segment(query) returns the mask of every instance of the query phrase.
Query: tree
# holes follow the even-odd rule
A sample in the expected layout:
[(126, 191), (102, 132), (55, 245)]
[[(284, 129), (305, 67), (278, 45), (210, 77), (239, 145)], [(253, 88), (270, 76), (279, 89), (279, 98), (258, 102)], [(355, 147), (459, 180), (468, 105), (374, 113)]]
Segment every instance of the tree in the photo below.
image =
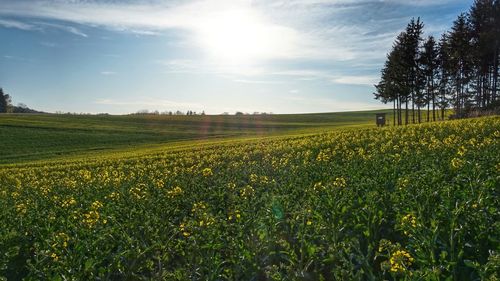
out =
[(496, 100), (498, 89), (499, 61), (500, 51), (500, 1), (488, 0), (476, 0), (472, 6), (469, 13), (469, 18), (473, 51), (472, 55), (474, 67), (474, 81), (473, 86), (476, 92), (475, 102), (477, 107), (486, 107)]
[(419, 50), (419, 43), (421, 39), (423, 24), (418, 17), (417, 22), (413, 18), (404, 31), (399, 34), (387, 59), (381, 74), (381, 79), (376, 88), (375, 98), (380, 100), (385, 103), (389, 102), (393, 102), (393, 111), (397, 117), (398, 125), (402, 125), (402, 104), (405, 104), (405, 124), (409, 124), (409, 103), (412, 102), (412, 112), (413, 122), (415, 121), (414, 108), (416, 96), (421, 92), (421, 84), (420, 67), (418, 62)]
[(438, 78), (438, 106), (441, 111), (441, 120), (444, 120), (445, 110), (449, 105), (449, 97), (451, 92), (450, 75), (451, 70), (450, 61), (450, 47), (448, 35), (445, 33), (443, 33), (438, 45), (438, 55), (437, 60), (438, 66), (438, 70), (437, 74)]
[[(409, 68), (408, 71), (410, 83), (412, 110), (412, 122), (415, 123), (415, 104), (418, 108), (419, 121), (420, 123), (420, 105), (419, 100), (422, 100), (421, 95), (424, 83), (422, 77), (419, 61), (420, 52), (419, 51), (420, 47), (420, 43), (422, 40), (422, 36), (424, 24), (420, 20), (418, 17), (416, 21), (412, 18), (406, 29), (407, 36), (407, 40), (404, 45), (405, 51), (405, 55), (406, 63)], [(408, 104), (408, 98), (406, 101), (406, 107)], [(408, 120), (406, 120), (406, 124), (408, 124)], [(408, 110), (405, 114), (408, 115)]]
[(433, 36), (429, 36), (423, 45), (422, 52), (420, 58), (420, 63), (422, 67), (422, 72), (424, 80), (425, 88), (425, 95), (422, 101), (423, 105), (427, 104), (427, 122), (431, 121), (430, 120), (430, 107), (432, 103), (432, 111), (433, 121), (437, 120), (436, 119), (435, 109), (436, 105), (436, 75), (438, 67), (438, 53), (436, 48), (436, 44), (435, 40)]
[(401, 33), (395, 43), (391, 52), (387, 55), (387, 59), (381, 73), (381, 79), (375, 87), (376, 89), (375, 98), (385, 103), (392, 102), (393, 104), (393, 124), (396, 125), (396, 120), (398, 125), (402, 124), (401, 104), (404, 96), (407, 96), (407, 90), (408, 88), (406, 76), (403, 70), (405, 69), (401, 63), (401, 57), (402, 51), (400, 43), (405, 34)]
[(469, 85), (472, 75), (472, 57), (471, 34), (470, 29), (467, 23), (467, 16), (463, 12), (454, 22), (451, 30), (449, 33), (451, 75), (454, 83), (454, 102), (455, 112), (457, 116), (462, 117), (466, 112), (466, 107), (469, 107), (470, 103), (469, 89)]
[(456, 117), (464, 117), (469, 115), (471, 109), (494, 108), (500, 106), (498, 101), (500, 65), (500, 0), (475, 0), (469, 12), (460, 14), (453, 23), (451, 30), (445, 33), (437, 44), (433, 36), (429, 37), (421, 44), (424, 25), (419, 18), (411, 20), (404, 30), (397, 38), (382, 70), (380, 83), (376, 87), (375, 98), (385, 103), (393, 101), (393, 110), (398, 119), (398, 124), (402, 123), (401, 110), (403, 103), (405, 108), (405, 124), (409, 124), (409, 103), (411, 103), (412, 120), (415, 124), (415, 105), (417, 109), (418, 122), (421, 123), (421, 108), (427, 107), (427, 121), (430, 121), (430, 111), (432, 106), (432, 120), (436, 120), (436, 106), (441, 110), (441, 119), (444, 119), (445, 109), (453, 105)]
[(5, 113), (10, 112), (11, 102), (12, 102), (11, 99), (10, 95), (4, 93), (3, 89), (1, 87), (0, 90), (0, 113)]

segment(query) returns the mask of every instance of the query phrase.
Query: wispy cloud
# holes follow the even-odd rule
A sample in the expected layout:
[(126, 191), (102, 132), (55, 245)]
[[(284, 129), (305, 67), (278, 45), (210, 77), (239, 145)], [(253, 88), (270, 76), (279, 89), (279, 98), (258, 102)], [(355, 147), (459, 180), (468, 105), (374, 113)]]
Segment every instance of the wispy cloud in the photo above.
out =
[[(26, 23), (19, 21), (14, 20), (0, 19), (0, 26), (2, 26), (8, 28), (15, 28), (17, 29), (30, 31), (33, 30), (40, 30), (40, 28), (34, 25)], [(1, 3), (0, 5), (1, 7)]]
[(35, 24), (39, 27), (44, 27), (57, 29), (68, 32), (72, 34), (77, 35), (83, 37), (87, 37), (89, 36), (77, 28), (72, 26), (66, 25), (56, 24), (52, 23), (40, 22), (36, 22), (33, 24)]
[[(17, 1), (0, 3), (0, 13), (9, 16), (20, 16), (65, 21), (96, 26), (102, 26), (117, 30), (134, 32), (141, 34), (154, 34), (165, 29), (180, 29), (189, 31), (194, 37), (198, 36), (213, 25), (215, 19), (223, 17), (228, 13), (242, 13), (258, 20), (254, 28), (258, 30), (259, 36), (268, 40), (276, 40), (273, 47), (257, 53), (267, 59), (287, 59), (306, 58), (311, 59), (352, 60), (358, 58), (361, 53), (376, 48), (379, 52), (369, 57), (375, 57), (382, 52), (377, 42), (390, 39), (393, 34), (380, 38), (379, 34), (369, 35), (377, 25), (374, 21), (364, 25), (354, 25), (339, 13), (348, 5), (356, 7), (371, 1), (294, 1), (280, 5), (266, 1), (254, 1), (205, 0), (185, 2), (181, 4), (158, 1), (121, 3), (117, 2), (77, 1), (53, 1), (48, 6), (46, 1)], [(67, 27), (67, 31), (82, 36), (87, 35), (71, 27)], [(198, 38), (192, 38), (192, 45), (200, 44)], [(253, 42), (255, 49), (259, 49), (260, 42)], [(327, 10), (320, 5), (334, 6)], [(299, 5), (300, 9), (295, 8)]]
[(285, 81), (281, 81), (263, 80), (259, 80), (241, 79), (236, 79), (232, 81), (239, 83), (252, 84), (284, 84), (286, 83)]
[[(0, 26), (8, 28), (13, 28), (28, 31), (44, 31), (47, 29), (56, 29), (71, 33), (72, 34), (84, 37), (88, 37), (88, 35), (83, 32), (79, 29), (73, 26), (51, 23), (36, 21), (38, 22), (25, 22), (16, 20), (6, 19), (0, 19)], [(1, 10), (0, 13), (1, 16)], [(0, 6), (1, 8), (1, 3)]]
[(386, 108), (386, 106), (380, 104), (356, 101), (348, 101), (340, 100), (333, 98), (313, 98), (298, 96), (289, 96), (284, 99), (286, 102), (299, 105), (299, 107), (308, 108), (317, 108), (316, 112), (327, 112), (333, 109), (336, 111), (350, 111), (369, 110), (373, 110), (377, 109)]
[(33, 60), (28, 58), (17, 56), (8, 55), (4, 55), (3, 58), (7, 60), (22, 62), (26, 62), (30, 63), (35, 61)]
[(372, 86), (378, 82), (379, 81), (379, 77), (375, 76), (369, 76), (357, 75), (355, 76), (341, 76), (333, 78), (332, 81), (339, 84), (357, 85), (361, 85)]
[[(395, 37), (406, 24), (409, 18), (426, 9), (436, 9), (449, 3), (470, 2), (469, 0), (417, 0), (413, 1), (399, 0), (282, 0), (275, 1), (261, 0), (206, 0), (172, 1), (150, 0), (146, 1), (132, 0), (125, 1), (105, 0), (101, 1), (87, 0), (52, 0), (0, 1), (0, 15), (9, 19), (0, 19), (0, 26), (28, 30), (37, 30), (49, 28), (62, 30), (81, 37), (87, 37), (90, 29), (96, 27), (142, 35), (156, 35), (166, 31), (173, 31), (183, 35), (184, 44), (196, 52), (196, 56), (173, 57), (159, 61), (165, 68), (165, 73), (206, 74), (224, 75), (232, 81), (243, 83), (276, 83), (280, 77), (294, 77), (299, 80), (323, 80), (338, 84), (361, 85), (371, 86), (375, 83), (385, 56)], [(439, 33), (447, 28), (446, 24), (434, 18), (425, 26), (428, 33)], [(245, 47), (244, 53), (253, 59), (237, 63), (227, 54), (234, 50), (242, 53)], [(240, 30), (231, 29), (233, 19), (241, 22)], [(212, 34), (221, 28), (226, 30), (226, 34)], [(216, 40), (224, 41), (222, 45), (210, 46)], [(220, 54), (232, 59), (220, 59)], [(257, 40), (250, 40), (253, 35)]]
[(103, 75), (108, 76), (112, 75), (116, 75), (117, 73), (113, 71), (101, 71), (100, 74)]

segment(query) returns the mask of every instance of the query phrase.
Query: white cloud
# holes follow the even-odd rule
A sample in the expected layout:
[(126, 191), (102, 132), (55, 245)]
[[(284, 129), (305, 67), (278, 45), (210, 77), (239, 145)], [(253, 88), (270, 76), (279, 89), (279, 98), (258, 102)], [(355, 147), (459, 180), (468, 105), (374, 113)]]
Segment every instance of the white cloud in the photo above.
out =
[(379, 103), (373, 103), (354, 101), (345, 101), (339, 100), (332, 98), (313, 98), (297, 96), (291, 96), (284, 99), (290, 104), (296, 104), (298, 108), (305, 108), (314, 109), (309, 112), (333, 112), (350, 111), (371, 110), (387, 108), (388, 107)]
[(359, 75), (355, 76), (339, 76), (332, 79), (334, 83), (342, 84), (355, 85), (360, 85), (373, 86), (373, 85), (378, 83), (379, 79), (379, 77), (375, 76), (368, 76)]
[[(228, 35), (234, 36), (238, 28), (244, 30), (248, 38), (242, 35), (231, 41), (226, 38), (224, 44), (209, 46), (215, 51), (229, 52), (233, 49), (244, 48), (246, 52), (260, 59), (295, 59), (299, 58), (316, 59), (326, 59), (342, 61), (355, 59), (366, 50), (374, 50), (374, 42), (381, 41), (375, 37), (366, 40), (366, 32), (371, 31), (369, 26), (357, 26), (339, 22), (327, 22), (328, 13), (338, 14), (346, 7), (341, 6), (329, 9), (325, 9), (317, 4), (336, 4), (359, 3), (363, 1), (293, 1), (283, 6), (256, 3), (244, 0), (205, 0), (185, 2), (175, 5), (157, 1), (127, 3), (87, 1), (54, 1), (50, 2), (37, 0), (28, 2), (8, 2), (0, 3), (0, 15), (33, 17), (66, 21), (95, 26), (102, 26), (117, 30), (133, 32), (141, 34), (157, 34), (160, 30), (177, 29), (188, 31), (191, 37), (191, 43), (202, 49), (213, 43), (204, 41)], [(83, 36), (87, 35), (68, 26), (67, 31)], [(233, 33), (230, 29), (221, 35), (215, 29), (225, 29), (232, 28), (236, 28)], [(352, 47), (364, 39), (365, 46)], [(370, 57), (383, 53), (381, 46), (376, 46), (382, 51)], [(300, 5), (304, 8), (298, 9), (293, 5)], [(251, 43), (252, 47), (243, 47)], [(226, 46), (221, 50), (220, 45)]]
[(204, 59), (197, 60), (185, 59), (172, 59), (174, 60), (157, 61), (158, 64), (164, 65), (166, 69), (165, 73), (192, 74), (212, 74), (234, 79), (233, 75), (244, 76), (251, 76), (264, 75), (268, 73), (263, 67), (256, 65), (251, 65), (226, 63), (222, 63), (218, 60)]
[[(12, 20), (0, 19), (0, 26), (2, 26), (8, 28), (14, 28), (18, 29), (31, 31), (32, 30), (39, 30), (39, 28), (37, 26), (30, 24), (18, 21)], [(0, 6), (1, 8), (1, 4)], [(1, 14), (1, 10), (0, 12)]]
[[(48, 0), (16, 1), (0, 1), (0, 16), (37, 18), (43, 20), (55, 20), (143, 35), (155, 35), (167, 30), (175, 30), (182, 34), (183, 44), (196, 52), (199, 57), (177, 58), (161, 61), (168, 73), (206, 74), (225, 75), (233, 81), (259, 83), (267, 80), (260, 77), (249, 79), (240, 77), (272, 75), (295, 77), (300, 80), (312, 80), (321, 79), (341, 84), (360, 85), (372, 85), (376, 83), (376, 76), (395, 37), (408, 21), (409, 12), (393, 12), (395, 5), (413, 6), (406, 10), (415, 10), (425, 6), (442, 5), (453, 0), (438, 1), (426, 0), (407, 1), (401, 0), (290, 0), (284, 1), (252, 0), (126, 1)], [(0, 20), (1, 26), (30, 30), (40, 28), (57, 28), (82, 37), (88, 36), (75, 26), (41, 22), (31, 23), (9, 20)], [(445, 29), (444, 25), (431, 23), (425, 27), (433, 33)], [(375, 76), (353, 75), (357, 73), (371, 73)], [(247, 60), (241, 60), (241, 56), (247, 56)], [(330, 69), (325, 71), (327, 62)], [(314, 67), (318, 63), (323, 67)]]
[(101, 71), (101, 73), (100, 71), (101, 75), (109, 76), (111, 75), (115, 75), (118, 73), (111, 71)]
[(236, 79), (232, 81), (239, 83), (252, 84), (284, 84), (286, 83), (285, 81), (281, 81), (263, 80), (258, 80), (240, 79)]
[(82, 31), (75, 27), (67, 25), (56, 24), (52, 23), (40, 22), (33, 23), (40, 27), (47, 27), (62, 30), (70, 33), (76, 35), (83, 37), (88, 37), (88, 35), (82, 32)]
[[(28, 23), (15, 20), (5, 19), (0, 19), (0, 26), (8, 28), (12, 28), (29, 31), (43, 31), (47, 28), (52, 28), (61, 30), (80, 36), (84, 37), (88, 37), (88, 35), (84, 33), (77, 28), (72, 26), (67, 25), (63, 25), (51, 23), (41, 22), (32, 22)], [(0, 14), (2, 13), (0, 10)], [(0, 6), (1, 9), (1, 3)]]

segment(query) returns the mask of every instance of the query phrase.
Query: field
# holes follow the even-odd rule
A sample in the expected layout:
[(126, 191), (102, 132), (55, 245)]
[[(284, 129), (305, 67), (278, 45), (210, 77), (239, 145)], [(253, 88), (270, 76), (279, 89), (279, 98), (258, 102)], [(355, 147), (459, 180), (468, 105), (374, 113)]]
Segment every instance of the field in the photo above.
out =
[(258, 137), (321, 131), (342, 127), (374, 126), (374, 113), (387, 111), (365, 111), (363, 112), (353, 112), (314, 114), (225, 116), (221, 115), (190, 116), (138, 115), (120, 116), (58, 115), (12, 114), (0, 116), (0, 137), (2, 145), (9, 148), (0, 150), (0, 164), (12, 163), (71, 156), (91, 153), (100, 154), (104, 152), (115, 151), (136, 150), (141, 147), (148, 148), (154, 146), (189, 145), (195, 140), (214, 140)]
[[(0, 119), (0, 129), (2, 146), (0, 180), (0, 280), (197, 280), (497, 280), (500, 269), (499, 173), (500, 167), (500, 116), (397, 127), (373, 128), (373, 112), (342, 118), (329, 115), (209, 117), (213, 125), (219, 119), (221, 125), (203, 131), (203, 115), (194, 122), (186, 117), (174, 117), (165, 125), (165, 120), (152, 121), (164, 117), (22, 116)], [(93, 148), (103, 153), (88, 154)]]

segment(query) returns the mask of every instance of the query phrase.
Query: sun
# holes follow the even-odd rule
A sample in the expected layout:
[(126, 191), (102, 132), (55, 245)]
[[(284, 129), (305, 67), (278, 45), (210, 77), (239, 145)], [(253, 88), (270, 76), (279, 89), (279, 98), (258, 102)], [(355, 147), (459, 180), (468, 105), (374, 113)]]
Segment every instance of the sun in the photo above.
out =
[(229, 62), (238, 63), (250, 63), (254, 61), (272, 57), (278, 51), (280, 44), (273, 31), (265, 21), (254, 12), (247, 10), (228, 10), (212, 15), (203, 21), (198, 30), (199, 41), (202, 47), (211, 57)]

